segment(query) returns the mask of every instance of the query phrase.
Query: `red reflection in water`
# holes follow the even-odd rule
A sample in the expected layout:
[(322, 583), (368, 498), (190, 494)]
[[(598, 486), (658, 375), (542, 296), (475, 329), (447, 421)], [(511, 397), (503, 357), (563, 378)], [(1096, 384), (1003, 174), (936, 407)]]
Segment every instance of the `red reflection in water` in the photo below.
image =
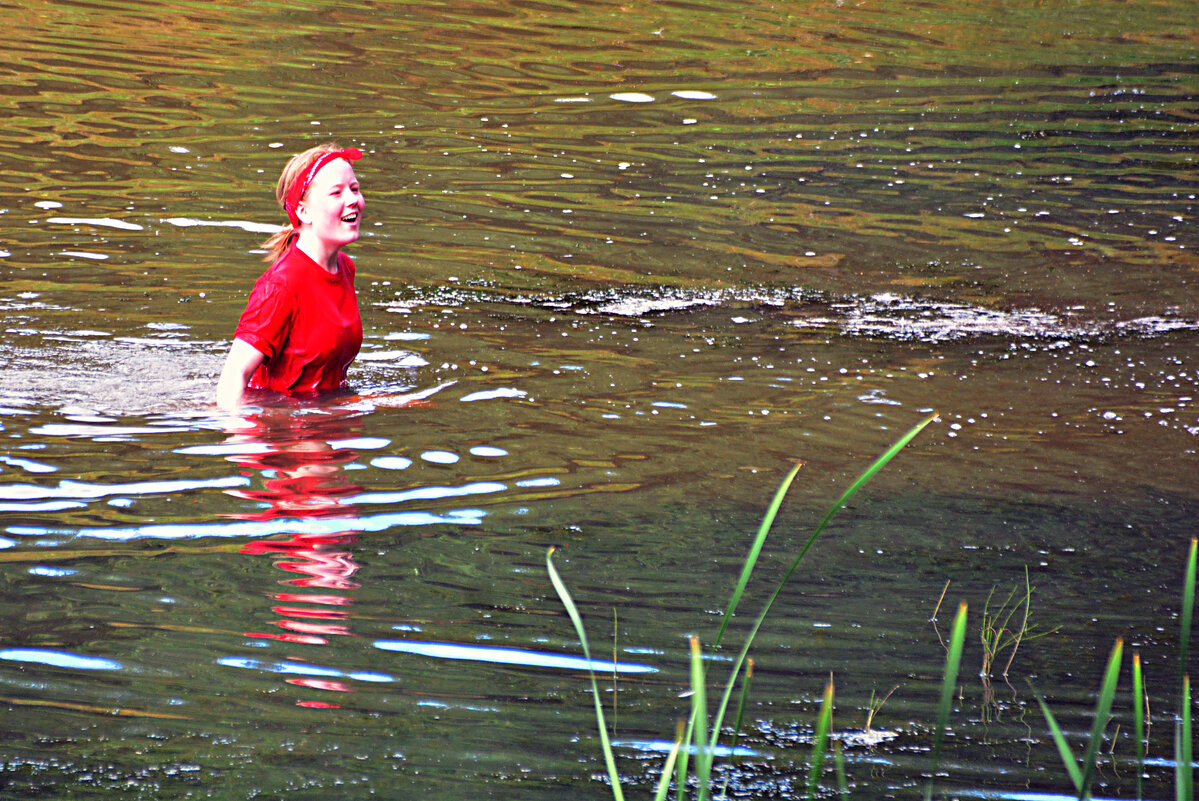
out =
[(288, 678), (285, 682), (295, 685), (315, 689), (338, 692), (353, 692), (348, 686), (341, 682), (327, 679), (305, 678)]
[[(343, 466), (359, 457), (355, 451), (333, 444), (353, 437), (353, 419), (323, 415), (315, 420), (288, 412), (277, 411), (248, 418), (228, 441), (263, 447), (262, 452), (226, 457), (247, 469), (246, 475), (263, 475), (262, 489), (227, 490), (230, 495), (266, 505), (259, 511), (230, 515), (238, 519), (262, 521), (283, 518), (354, 518), (357, 509), (341, 501), (363, 489), (348, 480)], [(317, 534), (295, 533), (283, 539), (263, 539), (246, 543), (240, 550), (247, 556), (274, 555), (274, 566), (290, 575), (278, 582), (291, 587), (324, 591), (267, 593), (275, 603), (271, 610), (281, 617), (272, 623), (279, 631), (245, 632), (246, 636), (307, 645), (327, 645), (330, 637), (354, 636), (349, 625), (352, 596), (331, 594), (327, 591), (351, 592), (361, 585), (351, 577), (360, 569), (348, 548), (358, 542), (355, 531)], [(287, 684), (315, 690), (347, 693), (353, 690), (343, 682), (328, 679), (287, 678)], [(299, 700), (298, 705), (313, 708), (340, 708), (338, 704)]]

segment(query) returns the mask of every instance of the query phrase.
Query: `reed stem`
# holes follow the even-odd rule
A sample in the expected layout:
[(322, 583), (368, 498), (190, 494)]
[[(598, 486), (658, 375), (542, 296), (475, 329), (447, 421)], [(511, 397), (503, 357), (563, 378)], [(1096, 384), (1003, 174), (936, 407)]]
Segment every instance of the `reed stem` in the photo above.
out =
[(829, 736), (832, 728), (833, 702), (835, 689), (833, 679), (831, 675), (824, 691), (820, 713), (816, 729), (807, 782), (807, 798), (811, 801), (817, 797), (817, 790), (823, 766), (825, 755), (828, 749)]
[(555, 548), (551, 547), (546, 554), (547, 571), (552, 583), (570, 618), (580, 640), (584, 655), (587, 660), (597, 723), (603, 751), (604, 760), (615, 801), (624, 801), (620, 779), (609, 737), (603, 711), (603, 707), (591, 659), (588, 639), (576, 606), (553, 565), (553, 556)]
[(1132, 669), (1134, 716), (1134, 731), (1137, 766), (1136, 789), (1138, 801), (1143, 798), (1143, 782), (1145, 751), (1144, 727), (1145, 707), (1144, 688), (1141, 662), (1139, 653), (1134, 652)]
[(1192, 734), (1191, 698), (1189, 676), (1183, 676), (1183, 689), (1180, 700), (1180, 716), (1176, 725), (1175, 748), (1175, 784), (1177, 801), (1194, 801), (1193, 739)]
[(925, 800), (931, 799), (936, 774), (938, 770), (942, 743), (952, 705), (953, 694), (956, 687), (963, 648), (966, 636), (967, 604), (961, 603), (955, 616), (945, 665), (934, 740), (931, 772), (925, 794)]

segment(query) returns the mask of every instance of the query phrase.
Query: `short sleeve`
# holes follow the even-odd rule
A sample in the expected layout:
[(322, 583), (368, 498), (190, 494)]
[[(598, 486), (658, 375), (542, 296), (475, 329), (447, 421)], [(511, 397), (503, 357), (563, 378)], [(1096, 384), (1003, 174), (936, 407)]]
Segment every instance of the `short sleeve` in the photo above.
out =
[(294, 312), (295, 300), (293, 295), (287, 288), (276, 281), (264, 276), (257, 281), (251, 292), (247, 305), (234, 334), (234, 338), (241, 339), (263, 354), (268, 361), (281, 351), (286, 340)]

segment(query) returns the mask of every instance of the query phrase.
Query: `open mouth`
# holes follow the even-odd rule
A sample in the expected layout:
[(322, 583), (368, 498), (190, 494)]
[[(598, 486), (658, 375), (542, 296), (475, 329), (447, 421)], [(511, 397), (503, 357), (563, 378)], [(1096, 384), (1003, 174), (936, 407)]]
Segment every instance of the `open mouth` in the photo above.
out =
[(359, 217), (359, 212), (352, 212), (340, 218), (343, 222), (350, 223), (354, 223), (358, 221)]

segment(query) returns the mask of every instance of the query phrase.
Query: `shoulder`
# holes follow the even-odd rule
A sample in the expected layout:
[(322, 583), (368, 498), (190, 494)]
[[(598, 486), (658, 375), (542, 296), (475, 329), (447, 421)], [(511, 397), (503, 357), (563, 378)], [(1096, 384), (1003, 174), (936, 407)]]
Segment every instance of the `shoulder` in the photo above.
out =
[(250, 296), (250, 304), (260, 306), (266, 304), (277, 306), (281, 304), (288, 304), (296, 295), (298, 284), (294, 269), (290, 269), (282, 258), (261, 274), (254, 284)]
[(294, 249), (289, 250), (260, 275), (255, 284), (255, 288), (279, 290), (287, 289), (301, 279), (300, 273), (303, 263), (292, 257)]

